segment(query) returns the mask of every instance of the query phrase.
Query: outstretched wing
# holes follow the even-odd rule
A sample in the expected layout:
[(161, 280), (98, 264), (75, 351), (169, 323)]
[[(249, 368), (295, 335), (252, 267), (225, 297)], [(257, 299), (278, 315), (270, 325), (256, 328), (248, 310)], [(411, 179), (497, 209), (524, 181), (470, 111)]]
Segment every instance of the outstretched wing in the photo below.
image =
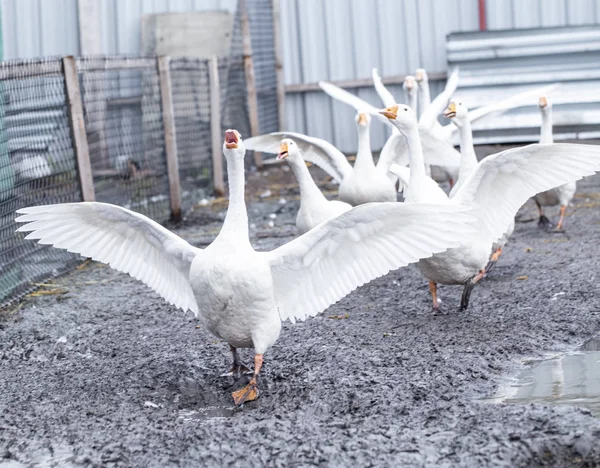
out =
[(468, 113), (468, 118), (471, 123), (493, 112), (504, 112), (513, 108), (535, 104), (540, 96), (546, 94), (555, 89), (558, 85), (554, 84), (538, 88), (537, 88), (519, 93), (497, 102), (480, 107)]
[(378, 119), (382, 122), (386, 123), (386, 125), (391, 125), (388, 119), (379, 113), (379, 109), (349, 92), (335, 85), (324, 81), (320, 81), (319, 85), (323, 91), (331, 97), (352, 107), (358, 112), (367, 112)]
[(397, 129), (389, 137), (381, 151), (377, 165), (377, 169), (382, 171), (387, 174), (394, 183), (398, 177), (389, 171), (391, 165), (394, 164), (405, 166), (409, 164), (409, 153), (406, 138)]
[(39, 243), (74, 252), (101, 262), (107, 263), (114, 269), (126, 273), (148, 285), (168, 302), (184, 310), (190, 310), (197, 314), (198, 308), (189, 280), (189, 273), (191, 262), (200, 250), (192, 246), (154, 221), (142, 215), (114, 205), (95, 202), (84, 202), (28, 207), (17, 211), (20, 215), (15, 221), (26, 224), (18, 228), (18, 232), (30, 232), (24, 239), (38, 239)]
[(422, 114), (419, 120), (419, 124), (430, 127), (438, 123), (438, 117), (445, 109), (457, 88), (459, 79), (459, 71), (458, 67), (455, 67), (448, 78), (444, 89), (429, 105)]
[(376, 68), (372, 68), (372, 77), (375, 89), (385, 107), (389, 107), (394, 106), (397, 102), (396, 100), (389, 90), (386, 88), (381, 79)]
[(419, 125), (419, 134), (422, 144), (424, 158), (424, 162), (429, 165), (438, 166), (448, 168), (452, 168), (452, 170), (458, 172), (460, 165), (460, 153), (448, 141), (440, 139), (435, 131), (429, 128), (425, 128)]
[(301, 320), (319, 313), (361, 285), (393, 270), (458, 245), (473, 231), (468, 224), (473, 220), (464, 207), (450, 205), (410, 204), (389, 202), (360, 205), (333, 219), (319, 225), (307, 233), (268, 253), (274, 284), (275, 299), (282, 319)]
[(338, 150), (335, 146), (325, 140), (293, 132), (276, 132), (249, 138), (244, 141), (245, 147), (249, 150), (278, 154), (281, 139), (288, 138), (293, 139), (301, 150), (303, 158), (307, 161), (319, 166), (339, 183), (352, 172), (352, 168), (343, 153)]
[(536, 194), (592, 174), (600, 169), (600, 146), (563, 143), (557, 144), (534, 144), (501, 152), (483, 159), (450, 202), (479, 207), (477, 214), (481, 228), (486, 230), (493, 240), (500, 238), (520, 208), (528, 199)]

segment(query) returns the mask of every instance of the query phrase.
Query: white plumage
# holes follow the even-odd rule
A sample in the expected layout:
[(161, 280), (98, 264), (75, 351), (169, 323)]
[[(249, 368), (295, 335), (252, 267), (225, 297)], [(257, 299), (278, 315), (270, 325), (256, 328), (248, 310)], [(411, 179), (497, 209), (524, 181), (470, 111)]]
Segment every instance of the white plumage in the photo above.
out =
[(292, 169), (299, 183), (300, 195), (300, 205), (296, 220), (296, 226), (299, 234), (303, 234), (323, 222), (335, 217), (352, 208), (351, 204), (335, 200), (328, 200), (317, 186), (312, 177), (300, 152), (299, 148), (296, 144), (293, 139), (286, 138), (281, 140), (278, 159), (285, 159)]
[[(555, 230), (562, 230), (566, 208), (573, 198), (576, 192), (577, 187), (575, 181), (554, 188), (550, 190), (540, 193), (535, 196), (535, 201), (538, 207), (540, 217), (539, 222), (540, 227), (550, 228), (552, 224), (545, 215), (542, 207), (560, 205), (560, 217)], [(542, 119), (540, 143), (553, 143), (552, 103), (545, 95), (539, 98), (539, 107)]]
[(265, 152), (277, 153), (281, 139), (285, 137), (291, 138), (296, 141), (302, 151), (304, 159), (319, 166), (340, 183), (339, 196), (341, 200), (354, 206), (365, 203), (374, 202), (387, 202), (396, 200), (396, 193), (394, 183), (387, 175), (390, 162), (381, 158), (375, 166), (370, 146), (370, 138), (369, 133), (371, 114), (377, 110), (372, 106), (372, 110), (356, 113), (356, 125), (358, 133), (358, 148), (354, 166), (351, 166), (343, 154), (331, 144), (323, 140), (292, 132), (277, 132), (250, 138), (246, 142), (246, 147), (253, 150)]
[(362, 205), (317, 226), (309, 232), (270, 252), (256, 252), (249, 242), (247, 213), (244, 198), (244, 146), (237, 131), (227, 131), (224, 149), (228, 167), (230, 202), (222, 230), (212, 244), (203, 250), (194, 247), (146, 217), (116, 206), (99, 203), (64, 204), (24, 208), (16, 221), (26, 223), (18, 230), (29, 233), (28, 238), (95, 258), (143, 281), (168, 301), (183, 309), (195, 311), (208, 331), (232, 345), (234, 365), (239, 367), (235, 347), (255, 347), (254, 376), (247, 387), (233, 394), (236, 404), (258, 397), (256, 378), (262, 364), (262, 354), (278, 339), (282, 319), (301, 320), (319, 313), (359, 286), (392, 270), (457, 245), (473, 231), (469, 224), (473, 219), (462, 206), (413, 205), (394, 202)]
[(600, 169), (600, 146), (571, 144), (533, 145), (504, 151), (488, 157), (478, 163), (475, 169), (451, 199), (425, 175), (422, 152), (415, 113), (408, 106), (396, 105), (382, 111), (407, 138), (410, 151), (410, 178), (408, 187), (404, 190), (406, 201), (410, 203), (445, 203), (473, 208), (478, 220), (478, 233), (476, 237), (465, 242), (459, 247), (420, 261), (418, 265), (420, 270), (431, 282), (434, 295), (434, 308), (437, 308), (434, 283), (466, 285), (460, 309), (467, 309), (470, 293), (474, 285), (483, 275), (494, 242), (501, 238), (517, 211), (526, 200), (535, 194), (594, 173)]

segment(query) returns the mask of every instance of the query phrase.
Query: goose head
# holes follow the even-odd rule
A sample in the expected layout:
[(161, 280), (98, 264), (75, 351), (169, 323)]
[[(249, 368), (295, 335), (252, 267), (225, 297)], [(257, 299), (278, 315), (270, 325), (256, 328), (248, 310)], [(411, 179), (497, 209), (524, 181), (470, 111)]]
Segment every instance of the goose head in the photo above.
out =
[(396, 104), (396, 105), (388, 107), (378, 112), (390, 120), (392, 124), (400, 130), (405, 131), (413, 128), (417, 128), (418, 124), (417, 118), (415, 113), (409, 106), (401, 104)]
[(468, 110), (466, 106), (459, 100), (455, 100), (450, 102), (448, 106), (445, 110), (443, 114), (445, 118), (451, 119), (453, 123), (459, 127), (465, 122), (468, 117)]
[(228, 129), (225, 133), (225, 137), (223, 147), (223, 151), (226, 156), (232, 154), (241, 155), (242, 160), (244, 158), (246, 150), (240, 133), (234, 129)]
[(289, 162), (296, 161), (302, 158), (299, 148), (295, 141), (289, 138), (285, 138), (281, 140), (279, 150), (277, 157), (278, 160), (282, 160), (286, 159)]
[(355, 117), (355, 121), (359, 128), (364, 127), (362, 128), (369, 127), (371, 121), (371, 117), (369, 113), (365, 111), (358, 111)]
[(418, 68), (415, 72), (415, 78), (417, 83), (419, 87), (423, 86), (428, 83), (428, 76), (424, 68)]
[(539, 108), (540, 108), (542, 112), (546, 112), (552, 108), (552, 104), (550, 100), (545, 96), (541, 96), (539, 99)]

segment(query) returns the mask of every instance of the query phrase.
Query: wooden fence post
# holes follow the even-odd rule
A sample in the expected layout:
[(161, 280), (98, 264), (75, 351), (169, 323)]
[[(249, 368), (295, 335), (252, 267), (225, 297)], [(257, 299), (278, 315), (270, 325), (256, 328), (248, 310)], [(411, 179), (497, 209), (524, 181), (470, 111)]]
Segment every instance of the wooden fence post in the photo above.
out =
[[(249, 20), (245, 0), (239, 0), (239, 5), (241, 17), (241, 29), (243, 45), (243, 57), (246, 83), (247, 93), (247, 101), (249, 116), (250, 130), (251, 136), (256, 136), (260, 134), (259, 125), (257, 95), (253, 61)], [(258, 152), (254, 152), (254, 160), (257, 167), (262, 169), (262, 155)]]
[(181, 219), (181, 196), (177, 149), (174, 113), (172, 95), (172, 88), (170, 72), (170, 57), (166, 56), (161, 56), (157, 58), (157, 63), (159, 75), (162, 111), (165, 140), (165, 147), (169, 186), (171, 215), (171, 220), (176, 222)]
[(211, 130), (212, 164), (213, 166), (213, 181), (214, 191), (217, 196), (223, 196), (225, 192), (224, 179), (223, 180), (222, 147), (221, 108), (221, 100), (218, 63), (218, 58), (214, 56), (209, 59), (210, 106)]
[(276, 87), (278, 111), (278, 131), (285, 131), (285, 91), (284, 84), (283, 61), (280, 21), (281, 14), (280, 9), (280, 0), (272, 0), (273, 29), (274, 41), (275, 65)]
[(75, 149), (77, 164), (77, 170), (80, 183), (82, 197), (83, 201), (95, 201), (95, 194), (92, 170), (91, 168), (90, 157), (84, 118), (82, 100), (75, 58), (72, 56), (63, 57), (63, 69), (65, 80), (65, 89), (68, 102), (68, 112), (72, 138)]

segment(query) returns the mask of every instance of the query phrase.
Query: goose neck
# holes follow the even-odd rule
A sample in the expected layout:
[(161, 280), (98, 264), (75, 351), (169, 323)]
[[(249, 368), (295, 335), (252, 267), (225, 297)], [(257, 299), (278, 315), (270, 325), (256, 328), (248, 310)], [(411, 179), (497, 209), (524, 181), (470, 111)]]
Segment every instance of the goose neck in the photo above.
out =
[(466, 118), (458, 128), (460, 141), (460, 150), (461, 156), (459, 174), (459, 180), (466, 177), (474, 170), (478, 163), (473, 143), (472, 131), (470, 123)]
[(244, 164), (244, 159), (232, 154), (226, 155), (228, 174), (229, 196), (229, 203), (221, 234), (223, 235), (235, 237), (239, 239), (246, 239), (249, 243), (248, 218), (244, 196), (245, 187)]
[(552, 108), (547, 108), (542, 110), (541, 114), (542, 116), (542, 121), (541, 132), (540, 143), (553, 143), (553, 137)]
[(302, 157), (301, 156), (288, 158), (288, 162), (298, 182), (301, 196), (301, 200), (303, 199), (319, 197), (320, 198), (325, 198), (312, 177), (307, 166)]
[(370, 145), (370, 131), (369, 126), (358, 125), (358, 148), (354, 167), (358, 169), (367, 169), (375, 167), (371, 150)]

